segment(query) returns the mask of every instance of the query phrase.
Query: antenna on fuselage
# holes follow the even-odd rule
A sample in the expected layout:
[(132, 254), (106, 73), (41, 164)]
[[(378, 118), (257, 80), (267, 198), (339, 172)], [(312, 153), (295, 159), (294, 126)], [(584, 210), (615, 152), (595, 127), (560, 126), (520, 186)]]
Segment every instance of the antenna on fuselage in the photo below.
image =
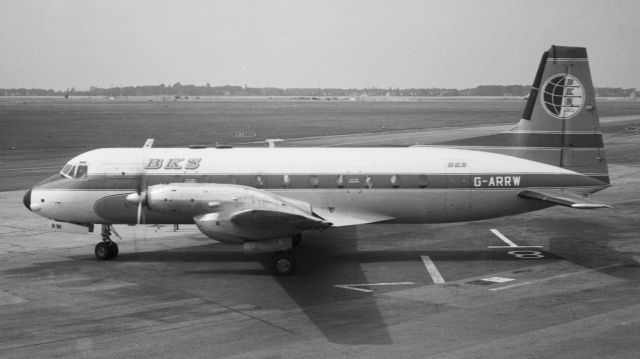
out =
[(276, 146), (276, 142), (281, 142), (285, 140), (278, 138), (276, 139), (267, 139), (265, 140), (268, 144), (270, 149), (271, 148), (275, 148)]
[(152, 138), (150, 138), (146, 140), (143, 146), (143, 148), (152, 148), (154, 143), (154, 139)]

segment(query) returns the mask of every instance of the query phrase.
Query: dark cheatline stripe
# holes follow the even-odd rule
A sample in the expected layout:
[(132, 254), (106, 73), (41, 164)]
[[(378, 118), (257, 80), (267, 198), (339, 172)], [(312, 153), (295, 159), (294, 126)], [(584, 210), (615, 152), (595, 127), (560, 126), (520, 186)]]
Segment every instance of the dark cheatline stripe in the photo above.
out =
[[(147, 186), (172, 183), (227, 184), (234, 184), (269, 190), (284, 189), (336, 189), (355, 190), (370, 189), (480, 189), (484, 188), (493, 189), (539, 187), (602, 186), (608, 184), (608, 176), (588, 176), (577, 174), (530, 174), (508, 173), (435, 174), (399, 173), (397, 174), (326, 174), (322, 175), (308, 174), (257, 174), (235, 175), (215, 174), (145, 175), (145, 182)], [(91, 176), (87, 179), (63, 179), (50, 183), (40, 188), (54, 190), (62, 189), (73, 190), (111, 190), (134, 191), (140, 179), (132, 178)]]
[(553, 45), (548, 52), (549, 52), (549, 59), (551, 60), (556, 58), (559, 59), (566, 59), (570, 58), (577, 59), (587, 59), (587, 53), (586, 48), (582, 47), (573, 47), (557, 46)]
[(484, 146), (507, 147), (547, 147), (560, 148), (564, 147), (583, 148), (602, 148), (603, 144), (602, 135), (598, 133), (588, 134), (563, 134), (508, 132), (504, 132), (498, 134), (450, 141), (439, 143), (437, 145), (460, 146)]
[(522, 116), (522, 118), (526, 120), (530, 120), (538, 95), (541, 82), (549, 52), (544, 52), (539, 65), (534, 82), (531, 88), (528, 100)]

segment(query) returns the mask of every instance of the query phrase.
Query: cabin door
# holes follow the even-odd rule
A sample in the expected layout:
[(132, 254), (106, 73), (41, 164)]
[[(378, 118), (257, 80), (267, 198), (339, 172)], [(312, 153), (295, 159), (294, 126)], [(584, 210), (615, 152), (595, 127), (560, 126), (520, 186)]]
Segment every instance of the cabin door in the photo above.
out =
[(445, 210), (448, 216), (455, 218), (466, 216), (471, 206), (470, 180), (468, 162), (466, 159), (450, 159), (445, 161), (444, 167), (445, 179)]

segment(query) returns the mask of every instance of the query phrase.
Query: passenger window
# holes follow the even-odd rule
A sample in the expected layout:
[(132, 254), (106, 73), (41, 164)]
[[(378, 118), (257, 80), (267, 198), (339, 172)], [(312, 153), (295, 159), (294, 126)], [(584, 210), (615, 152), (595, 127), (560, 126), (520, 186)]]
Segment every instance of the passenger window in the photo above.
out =
[(419, 188), (426, 188), (428, 185), (428, 179), (426, 175), (419, 175), (418, 178), (418, 184)]
[(264, 180), (262, 176), (261, 175), (257, 175), (255, 178), (255, 187), (259, 188), (263, 188), (264, 186)]
[(87, 174), (88, 168), (86, 165), (79, 165), (77, 168), (76, 174), (75, 174), (74, 178), (81, 179), (85, 179), (87, 178)]
[(400, 186), (400, 176), (396, 175), (393, 175), (391, 178), (391, 184), (393, 188), (399, 188)]
[(313, 176), (309, 176), (308, 183), (310, 187), (317, 188), (319, 184), (319, 177), (315, 175), (311, 175)]
[(286, 174), (284, 174), (283, 177), (283, 182), (282, 184), (284, 188), (290, 188), (291, 186), (291, 179), (290, 175)]
[(373, 182), (373, 177), (369, 175), (367, 175), (365, 179), (365, 187), (370, 189), (373, 188), (374, 183)]

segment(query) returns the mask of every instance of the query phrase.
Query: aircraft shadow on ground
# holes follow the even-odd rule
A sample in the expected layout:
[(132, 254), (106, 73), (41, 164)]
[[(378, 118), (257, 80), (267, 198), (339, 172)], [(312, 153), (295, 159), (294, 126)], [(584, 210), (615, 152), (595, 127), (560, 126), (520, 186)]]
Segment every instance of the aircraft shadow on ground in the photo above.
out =
[[(464, 250), (429, 250), (424, 248), (358, 251), (358, 229), (352, 228), (331, 233), (306, 236), (300, 247), (294, 250), (299, 265), (296, 275), (289, 277), (274, 277), (279, 285), (329, 342), (350, 345), (391, 345), (393, 340), (374, 294), (336, 288), (335, 284), (356, 283), (369, 283), (362, 266), (368, 263), (421, 261), (420, 255), (428, 255), (435, 261), (518, 261), (501, 250), (484, 249)], [(92, 254), (69, 256), (73, 260), (39, 263), (30, 268), (4, 271), (3, 275), (23, 275), (41, 278), (50, 275), (61, 275), (78, 272), (101, 278), (113, 271), (116, 280), (123, 276), (131, 267), (120, 271), (118, 264), (151, 263), (214, 263), (214, 266), (186, 266), (180, 269), (187, 275), (200, 275), (204, 276), (227, 275), (237, 276), (238, 280), (248, 276), (270, 276), (270, 255), (245, 256), (240, 247), (212, 243), (205, 245), (141, 252), (122, 252), (117, 259), (108, 264), (110, 269), (104, 271), (104, 262), (96, 261)], [(608, 225), (596, 225), (585, 218), (584, 228), (589, 228), (586, 233), (568, 236), (566, 231), (561, 231), (549, 240), (549, 246), (542, 261), (564, 259), (588, 268), (596, 268), (618, 263), (638, 264), (629, 260), (629, 256), (606, 247), (605, 234), (612, 230)], [(572, 217), (567, 219), (545, 217), (539, 219), (552, 228), (570, 225), (580, 228), (580, 218)], [(245, 263), (254, 261), (261, 263), (260, 267), (231, 265), (225, 268), (224, 263)], [(630, 279), (625, 271), (616, 274)], [(169, 272), (175, 269), (165, 268)]]

